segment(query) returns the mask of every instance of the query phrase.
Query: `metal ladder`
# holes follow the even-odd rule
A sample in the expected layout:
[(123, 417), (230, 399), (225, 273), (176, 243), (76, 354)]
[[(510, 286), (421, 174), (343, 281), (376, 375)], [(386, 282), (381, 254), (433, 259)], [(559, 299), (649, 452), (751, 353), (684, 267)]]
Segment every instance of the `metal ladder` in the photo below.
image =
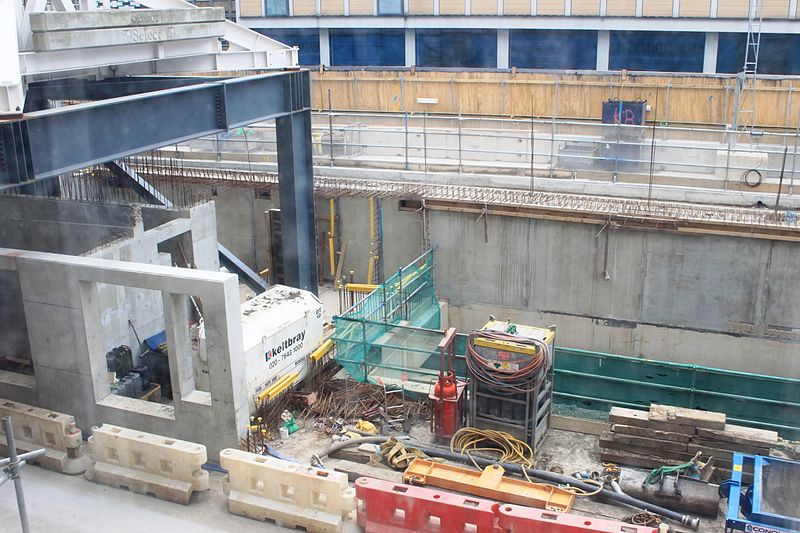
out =
[(752, 129), (755, 123), (756, 103), (756, 83), (758, 71), (758, 64), (763, 16), (763, 0), (750, 0), (748, 18), (748, 27), (744, 65), (742, 71), (737, 75), (736, 98), (736, 109), (732, 128), (736, 131), (745, 132)]
[(404, 430), (406, 418), (404, 387), (397, 387), (393, 385), (387, 386), (383, 380), (379, 380), (383, 388), (384, 397), (383, 408), (386, 424), (391, 429)]

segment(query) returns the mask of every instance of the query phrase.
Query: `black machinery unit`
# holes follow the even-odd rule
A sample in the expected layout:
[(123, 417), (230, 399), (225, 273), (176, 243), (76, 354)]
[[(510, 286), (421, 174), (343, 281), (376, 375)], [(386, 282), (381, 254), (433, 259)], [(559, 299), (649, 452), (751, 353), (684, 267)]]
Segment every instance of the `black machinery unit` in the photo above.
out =
[(479, 331), (474, 332), (470, 335), (467, 346), (467, 373), (469, 377), (468, 397), (469, 425), (477, 428), (504, 431), (525, 442), (535, 451), (549, 429), (552, 406), (554, 365), (554, 349), (555, 327), (541, 328), (514, 324), (509, 322), (492, 320)]

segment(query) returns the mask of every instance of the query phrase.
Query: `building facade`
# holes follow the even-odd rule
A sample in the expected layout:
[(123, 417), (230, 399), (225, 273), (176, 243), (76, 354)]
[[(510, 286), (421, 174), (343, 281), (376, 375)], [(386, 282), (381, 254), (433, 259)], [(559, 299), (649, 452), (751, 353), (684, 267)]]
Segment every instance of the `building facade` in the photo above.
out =
[[(408, 67), (502, 69), (617, 70), (701, 73), (733, 73), (743, 70), (750, 0), (239, 0), (240, 23), (287, 44), (299, 46), (301, 64), (350, 67)], [(765, 74), (800, 75), (800, 13), (797, 0), (760, 0), (763, 21), (758, 72)]]

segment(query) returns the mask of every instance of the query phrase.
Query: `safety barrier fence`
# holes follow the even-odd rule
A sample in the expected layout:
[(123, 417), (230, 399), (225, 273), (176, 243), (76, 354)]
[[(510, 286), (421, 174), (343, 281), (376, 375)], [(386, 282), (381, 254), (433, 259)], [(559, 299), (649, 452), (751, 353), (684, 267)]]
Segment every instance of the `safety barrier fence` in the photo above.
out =
[(188, 504), (194, 491), (209, 490), (209, 473), (201, 468), (207, 461), (207, 448), (203, 445), (105, 424), (100, 427), (93, 427), (88, 443), (94, 463), (86, 470), (86, 479), (117, 488), (126, 488), (133, 492), (150, 495), (177, 503)]
[[(652, 402), (727, 413), (731, 423), (777, 431), (785, 438), (800, 440), (800, 380), (740, 372), (696, 365), (675, 363), (556, 346), (555, 361), (554, 398), (557, 404), (606, 412), (613, 406), (647, 409)], [(347, 320), (350, 334), (347, 338), (337, 338), (338, 360), (357, 379), (381, 379), (403, 385), (408, 392), (427, 394), (438, 376), (439, 368), (438, 343), (444, 335), (442, 330), (399, 324), (389, 324), (352, 318)], [(465, 355), (467, 336), (459, 333), (456, 340), (456, 372), (461, 377), (466, 377)]]
[[(68, 474), (81, 474), (86, 470), (87, 460), (81, 451), (82, 433), (76, 426), (73, 416), (16, 402), (0, 399), (0, 418), (10, 416), (17, 448), (21, 453), (30, 452), (41, 448), (45, 448), (45, 454), (34, 461), (47, 469)], [(0, 426), (0, 455), (8, 456), (7, 442), (2, 426)]]
[[(678, 127), (666, 125), (625, 125), (578, 121), (396, 113), (317, 112), (313, 116), (312, 144), (317, 165), (355, 166), (510, 175), (522, 178), (551, 177), (706, 188), (776, 192), (783, 168), (783, 194), (796, 194), (795, 182), (800, 171), (800, 129), (789, 131), (735, 131), (706, 127)], [(274, 124), (265, 122), (182, 143), (175, 150), (190, 151), (195, 158), (204, 153), (219, 159), (240, 159), (254, 162), (274, 159), (276, 145)]]
[(231, 513), (261, 520), (272, 520), (279, 526), (302, 527), (311, 532), (334, 533), (341, 531), (344, 524), (351, 519), (356, 506), (355, 489), (349, 487), (347, 474), (320, 469), (271, 457), (233, 449), (225, 449), (220, 452), (220, 466), (227, 471), (223, 488), (228, 497), (228, 506)]
[(442, 531), (512, 532), (521, 531), (534, 533), (657, 533), (657, 528), (632, 525), (618, 522), (508, 504), (502, 504), (489, 500), (410, 485), (401, 485), (377, 479), (363, 477), (356, 480), (356, 494), (359, 501), (358, 513), (358, 523), (368, 533), (387, 531), (399, 532)]
[(340, 315), (334, 317), (335, 332), (333, 338), (337, 346), (337, 359), (351, 375), (363, 381), (371, 378), (365, 372), (370, 361), (375, 360), (379, 355), (370, 343), (383, 340), (393, 324), (410, 324), (425, 327), (437, 327), (440, 323), (440, 312), (433, 285), (434, 251), (428, 250), (410, 264), (400, 269), (382, 284)]

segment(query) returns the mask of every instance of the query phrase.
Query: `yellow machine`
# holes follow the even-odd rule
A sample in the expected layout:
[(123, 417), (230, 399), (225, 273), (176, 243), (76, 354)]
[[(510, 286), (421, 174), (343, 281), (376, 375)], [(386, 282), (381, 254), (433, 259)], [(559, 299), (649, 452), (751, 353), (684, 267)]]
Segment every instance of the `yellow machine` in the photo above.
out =
[(471, 333), (467, 347), (467, 371), (470, 378), (468, 406), (470, 426), (507, 432), (535, 448), (549, 430), (553, 388), (553, 370), (555, 327), (544, 328), (515, 324), (509, 321), (490, 320), (482, 329)]

